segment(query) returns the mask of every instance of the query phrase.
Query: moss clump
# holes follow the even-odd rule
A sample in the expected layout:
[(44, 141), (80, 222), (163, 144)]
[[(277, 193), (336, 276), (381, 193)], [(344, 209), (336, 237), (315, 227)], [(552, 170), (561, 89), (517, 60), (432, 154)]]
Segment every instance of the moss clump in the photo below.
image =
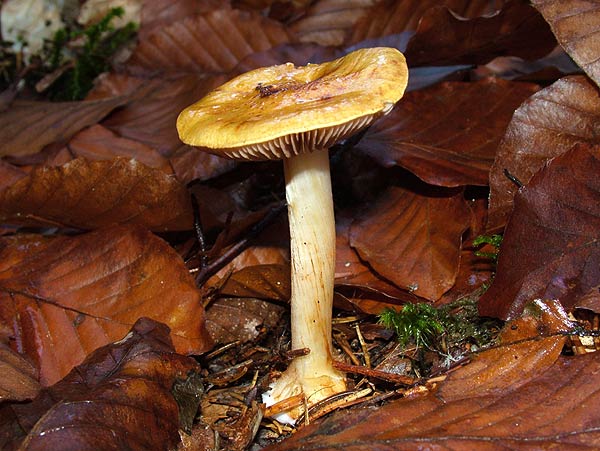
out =
[(454, 361), (461, 356), (470, 351), (490, 345), (499, 331), (501, 323), (493, 319), (479, 317), (477, 309), (477, 301), (472, 298), (464, 298), (437, 309), (431, 305), (422, 303), (405, 305), (401, 311), (386, 309), (379, 317), (379, 323), (385, 327), (396, 331), (399, 343), (405, 346), (413, 345), (419, 348), (426, 348), (444, 357), (447, 362)]
[(492, 252), (475, 251), (475, 255), (479, 257), (488, 258), (492, 260), (493, 262), (497, 262), (498, 257), (501, 244), (503, 239), (502, 235), (495, 234), (493, 235), (480, 235), (476, 237), (473, 241), (473, 247), (479, 247), (488, 244), (494, 247), (496, 249)]
[[(69, 30), (63, 29), (58, 31), (46, 51), (48, 56), (47, 61), (50, 72), (57, 70), (62, 66), (71, 62), (72, 68), (66, 71), (51, 85), (48, 94), (52, 100), (79, 100), (84, 98), (93, 86), (94, 79), (101, 73), (110, 69), (110, 59), (120, 47), (132, 39), (137, 30), (137, 25), (131, 22), (116, 30), (111, 24), (114, 19), (120, 17), (124, 14), (123, 8), (118, 7), (110, 10), (102, 20), (82, 30)], [(69, 42), (75, 42), (82, 39), (83, 43), (74, 53), (66, 49)]]

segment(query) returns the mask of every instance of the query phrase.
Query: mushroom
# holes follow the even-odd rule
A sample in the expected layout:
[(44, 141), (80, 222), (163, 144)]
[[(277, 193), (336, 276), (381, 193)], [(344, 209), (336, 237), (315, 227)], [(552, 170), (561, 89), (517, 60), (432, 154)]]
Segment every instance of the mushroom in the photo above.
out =
[[(308, 406), (346, 389), (345, 376), (333, 367), (331, 333), (335, 262), (335, 228), (328, 153), (329, 147), (367, 127), (377, 118), (389, 112), (404, 93), (409, 78), (404, 56), (394, 48), (370, 48), (355, 51), (334, 61), (297, 67), (290, 63), (257, 69), (238, 76), (207, 94), (204, 98), (183, 110), (177, 120), (178, 135), (185, 144), (201, 147), (214, 154), (236, 159), (257, 160), (283, 159), (291, 241), (291, 320), (292, 350), (308, 348), (308, 354), (295, 358), (263, 398), (268, 405), (302, 393)], [(303, 410), (297, 407), (288, 413), (288, 422), (293, 422)]]

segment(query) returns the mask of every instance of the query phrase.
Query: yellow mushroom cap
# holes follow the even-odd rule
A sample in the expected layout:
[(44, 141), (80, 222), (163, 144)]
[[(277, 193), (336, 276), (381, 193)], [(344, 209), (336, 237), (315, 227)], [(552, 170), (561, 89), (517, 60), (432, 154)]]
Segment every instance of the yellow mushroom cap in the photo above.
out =
[(185, 144), (206, 148), (209, 152), (232, 158), (259, 160), (285, 158), (302, 153), (326, 148), (368, 126), (378, 117), (389, 112), (403, 94), (408, 80), (408, 71), (404, 55), (394, 48), (369, 48), (355, 51), (331, 62), (297, 67), (290, 63), (257, 69), (238, 76), (212, 91), (202, 99), (182, 111), (177, 120), (178, 134)]

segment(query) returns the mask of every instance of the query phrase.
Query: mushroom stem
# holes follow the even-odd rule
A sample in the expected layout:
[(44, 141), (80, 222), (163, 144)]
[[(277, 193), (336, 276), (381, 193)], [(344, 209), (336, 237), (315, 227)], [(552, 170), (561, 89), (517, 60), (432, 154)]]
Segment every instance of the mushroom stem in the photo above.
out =
[[(286, 371), (272, 386), (270, 394), (272, 403), (303, 392), (309, 406), (331, 395), (345, 390), (345, 379), (343, 374), (332, 367), (331, 320), (333, 301), (335, 262), (335, 226), (328, 153), (326, 149), (298, 155), (284, 160), (286, 191), (291, 240), (291, 315), (292, 349), (308, 348), (310, 352), (306, 355), (295, 358)], [(302, 411), (289, 412), (292, 422)]]

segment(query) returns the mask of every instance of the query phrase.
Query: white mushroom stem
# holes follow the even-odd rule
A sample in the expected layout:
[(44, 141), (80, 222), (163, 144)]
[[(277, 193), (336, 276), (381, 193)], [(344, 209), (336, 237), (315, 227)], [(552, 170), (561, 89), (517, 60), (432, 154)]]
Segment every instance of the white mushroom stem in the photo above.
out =
[[(333, 368), (332, 357), (331, 329), (334, 283), (335, 259), (335, 226), (328, 155), (328, 150), (318, 150), (284, 160), (286, 191), (291, 241), (291, 319), (292, 349), (308, 348), (310, 353), (294, 359), (287, 370), (273, 385), (265, 400), (269, 405), (300, 393), (304, 394), (307, 404), (311, 405), (331, 395), (345, 390), (345, 379), (343, 374)], [(288, 422), (292, 422), (301, 412), (301, 408), (289, 413)]]

